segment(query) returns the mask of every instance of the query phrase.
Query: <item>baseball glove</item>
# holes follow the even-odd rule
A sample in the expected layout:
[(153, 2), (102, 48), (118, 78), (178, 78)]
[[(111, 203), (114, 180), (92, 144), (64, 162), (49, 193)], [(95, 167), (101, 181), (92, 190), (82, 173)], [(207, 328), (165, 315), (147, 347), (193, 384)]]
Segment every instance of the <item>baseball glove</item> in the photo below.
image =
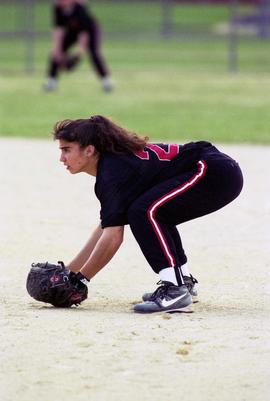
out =
[(68, 70), (66, 71), (71, 71), (75, 69), (80, 61), (80, 56), (76, 54), (72, 55), (67, 55), (64, 60), (62, 64), (63, 69)]
[(49, 303), (56, 307), (70, 307), (73, 305), (78, 305), (87, 298), (88, 292), (88, 287), (77, 278), (77, 274), (69, 271), (65, 266), (63, 262), (59, 262), (56, 264), (44, 263), (33, 263), (27, 277), (26, 286), (29, 295), (38, 301)]

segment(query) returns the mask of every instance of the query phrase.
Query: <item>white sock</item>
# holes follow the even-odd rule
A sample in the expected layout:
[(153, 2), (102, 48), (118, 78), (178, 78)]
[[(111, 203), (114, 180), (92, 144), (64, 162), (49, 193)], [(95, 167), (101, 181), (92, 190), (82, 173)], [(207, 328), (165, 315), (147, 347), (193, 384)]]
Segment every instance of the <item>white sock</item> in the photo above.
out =
[(185, 263), (185, 264), (181, 266), (181, 271), (183, 276), (188, 276), (189, 278), (190, 274), (188, 266), (188, 263)]
[(44, 89), (49, 91), (52, 90), (56, 89), (57, 85), (57, 80), (55, 78), (49, 77), (47, 80), (47, 81), (43, 86)]
[(47, 82), (49, 83), (47, 84), (54, 85), (55, 85), (57, 81), (56, 80), (55, 78), (49, 77)]
[(105, 91), (110, 92), (113, 88), (113, 82), (110, 76), (109, 76), (102, 78), (102, 86), (104, 90)]
[(178, 284), (175, 273), (174, 268), (173, 269), (172, 267), (163, 269), (159, 272), (159, 276), (162, 281), (167, 281), (173, 283), (173, 284), (178, 286)]

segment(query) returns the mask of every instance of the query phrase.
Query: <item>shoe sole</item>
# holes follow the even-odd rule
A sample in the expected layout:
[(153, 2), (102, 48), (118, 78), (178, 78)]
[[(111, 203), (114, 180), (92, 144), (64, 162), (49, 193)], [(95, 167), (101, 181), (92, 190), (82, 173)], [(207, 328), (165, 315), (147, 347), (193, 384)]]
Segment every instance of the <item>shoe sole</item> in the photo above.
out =
[(163, 311), (163, 312), (168, 313), (193, 313), (194, 311), (194, 309), (193, 308), (189, 306), (189, 307), (184, 308), (180, 309), (172, 309)]
[(192, 308), (188, 307), (187, 308), (175, 309), (166, 310), (156, 311), (142, 311), (134, 310), (133, 309), (134, 313), (143, 314), (151, 314), (156, 313), (154, 314), (160, 313), (158, 314), (167, 313), (171, 313), (169, 314), (178, 313), (192, 313), (195, 311)]
[(161, 310), (152, 311), (138, 310), (132, 310), (136, 313), (144, 314), (161, 313), (193, 313), (194, 311), (192, 307), (193, 306), (193, 302), (185, 307), (181, 308), (173, 308)]

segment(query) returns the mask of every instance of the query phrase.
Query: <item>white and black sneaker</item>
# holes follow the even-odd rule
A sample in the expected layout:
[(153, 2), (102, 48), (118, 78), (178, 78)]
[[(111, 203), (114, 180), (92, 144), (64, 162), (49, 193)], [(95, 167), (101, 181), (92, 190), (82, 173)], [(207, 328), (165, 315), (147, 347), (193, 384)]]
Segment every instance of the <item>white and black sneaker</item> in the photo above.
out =
[[(190, 273), (190, 276), (183, 276), (184, 281), (187, 288), (189, 292), (192, 297), (193, 303), (197, 303), (198, 301), (198, 288), (197, 286), (198, 282), (196, 278), (194, 278)], [(142, 297), (142, 300), (145, 301), (149, 301), (153, 293), (144, 293)]]
[(57, 89), (58, 85), (58, 83), (56, 79), (54, 78), (49, 77), (47, 81), (44, 83), (42, 87), (44, 91), (48, 92), (55, 91)]
[(154, 293), (152, 293), (150, 298), (146, 301), (142, 303), (136, 304), (134, 307), (134, 311), (138, 313), (143, 313), (166, 312), (186, 312), (191, 311), (187, 308), (192, 304), (192, 298), (189, 292), (187, 287), (185, 285), (179, 286), (181, 287), (175, 285), (170, 282), (165, 281), (161, 281), (160, 284), (161, 284)]
[(109, 93), (113, 91), (114, 87), (113, 81), (112, 81), (111, 77), (107, 76), (102, 79), (102, 87), (104, 92)]

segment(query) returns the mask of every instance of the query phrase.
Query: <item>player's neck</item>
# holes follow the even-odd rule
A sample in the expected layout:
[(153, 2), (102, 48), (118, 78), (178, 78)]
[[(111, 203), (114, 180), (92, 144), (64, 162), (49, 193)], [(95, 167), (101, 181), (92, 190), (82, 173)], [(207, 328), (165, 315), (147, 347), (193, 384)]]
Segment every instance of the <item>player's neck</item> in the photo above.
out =
[(89, 162), (85, 167), (84, 172), (85, 172), (90, 175), (96, 177), (97, 173), (97, 168), (99, 157), (99, 156), (100, 155), (97, 154), (93, 155), (89, 161)]

